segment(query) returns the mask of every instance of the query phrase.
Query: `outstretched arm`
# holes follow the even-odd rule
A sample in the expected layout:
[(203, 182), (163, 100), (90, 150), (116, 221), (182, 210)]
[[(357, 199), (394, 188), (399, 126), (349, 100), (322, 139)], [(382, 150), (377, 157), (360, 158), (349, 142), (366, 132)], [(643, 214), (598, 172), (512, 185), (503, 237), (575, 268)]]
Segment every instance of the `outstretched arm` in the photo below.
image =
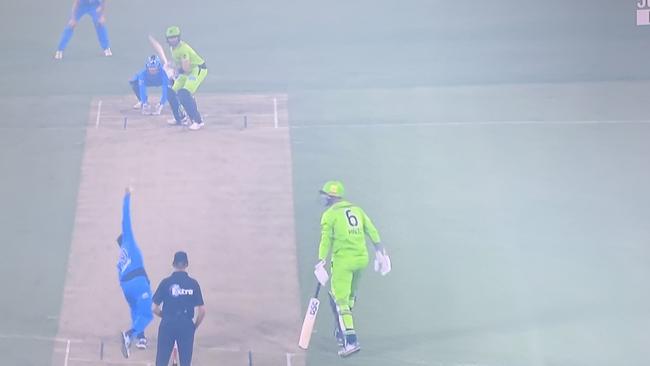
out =
[(130, 206), (131, 188), (127, 187), (125, 190), (125, 195), (123, 201), (122, 224), (122, 238), (123, 242), (133, 242), (133, 235), (131, 223), (130, 212)]

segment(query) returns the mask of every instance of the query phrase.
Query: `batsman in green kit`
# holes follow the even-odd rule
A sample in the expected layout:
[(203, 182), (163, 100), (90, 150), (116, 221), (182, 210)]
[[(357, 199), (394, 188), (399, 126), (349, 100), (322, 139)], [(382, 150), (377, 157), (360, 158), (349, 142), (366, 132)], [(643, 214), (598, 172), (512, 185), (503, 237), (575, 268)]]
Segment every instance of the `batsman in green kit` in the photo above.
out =
[[(168, 97), (175, 120), (178, 124), (186, 122), (188, 116), (192, 123), (189, 128), (192, 130), (197, 130), (204, 126), (202, 118), (198, 110), (194, 94), (207, 75), (208, 71), (206, 64), (202, 57), (190, 46), (185, 42), (181, 40), (181, 33), (180, 28), (176, 26), (171, 26), (166, 31), (166, 39), (171, 48), (172, 58), (176, 66), (177, 76), (172, 86), (168, 91)], [(180, 109), (181, 104), (187, 116)]]
[(366, 241), (366, 235), (370, 238), (374, 246), (375, 252), (375, 270), (385, 276), (391, 269), (390, 259), (381, 245), (380, 235), (371, 220), (362, 208), (344, 199), (345, 190), (342, 183), (337, 181), (330, 181), (325, 184), (320, 192), (324, 199), (327, 208), (321, 218), (321, 238), (319, 248), (319, 261), (315, 268), (315, 275), (322, 284), (327, 281), (327, 273), (324, 268), (327, 258), (331, 251), (331, 289), (330, 300), (335, 316), (335, 335), (340, 346), (339, 355), (343, 357), (350, 355), (360, 350), (353, 321), (352, 310), (355, 304), (357, 287), (362, 273), (369, 263), (369, 257)]

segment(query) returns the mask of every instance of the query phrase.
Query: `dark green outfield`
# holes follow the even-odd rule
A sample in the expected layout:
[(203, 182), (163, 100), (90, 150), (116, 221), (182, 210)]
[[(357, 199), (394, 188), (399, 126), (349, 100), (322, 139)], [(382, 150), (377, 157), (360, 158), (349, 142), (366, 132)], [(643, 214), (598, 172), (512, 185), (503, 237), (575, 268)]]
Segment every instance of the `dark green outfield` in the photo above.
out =
[(650, 75), (649, 28), (634, 26), (636, 1), (545, 1), (536, 3), (505, 0), (486, 2), (430, 1), (218, 1), (109, 1), (108, 24), (114, 58), (102, 58), (89, 19), (82, 20), (62, 63), (50, 59), (69, 13), (71, 0), (30, 1), (7, 0), (0, 3), (0, 23), (4, 49), (0, 62), (0, 172), (0, 229), (4, 237), (0, 265), (5, 291), (0, 302), (0, 354), (7, 365), (48, 365), (52, 343), (18, 336), (54, 337), (72, 229), (89, 102), (93, 96), (128, 93), (127, 81), (151, 52), (145, 35), (161, 35), (166, 25), (179, 24), (190, 42), (206, 59), (211, 72), (201, 90), (212, 92), (285, 92), (289, 93), (294, 176), (295, 209), (303, 302), (314, 287), (311, 269), (315, 258), (320, 210), (315, 192), (324, 180), (335, 178), (345, 181), (351, 199), (364, 207), (376, 222), (393, 257), (395, 271), (386, 279), (369, 272), (362, 284), (356, 316), (363, 352), (350, 361), (338, 361), (330, 334), (331, 315), (323, 306), (308, 365), (480, 365), (484, 366), (599, 365), (647, 365), (650, 318), (650, 252), (648, 248), (649, 124), (642, 124), (409, 126), (433, 122), (624, 120), (647, 121), (647, 99), (642, 92)]

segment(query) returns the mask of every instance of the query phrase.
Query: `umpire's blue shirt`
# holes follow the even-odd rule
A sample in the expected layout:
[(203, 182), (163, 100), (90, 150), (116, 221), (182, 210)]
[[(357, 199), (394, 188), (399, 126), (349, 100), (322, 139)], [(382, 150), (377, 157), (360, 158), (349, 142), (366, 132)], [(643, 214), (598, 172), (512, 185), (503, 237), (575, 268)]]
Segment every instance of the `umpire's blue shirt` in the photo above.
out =
[(194, 307), (204, 305), (204, 303), (200, 287), (197, 281), (189, 276), (186, 271), (176, 271), (170, 276), (162, 280), (153, 296), (153, 302), (158, 305), (162, 305), (162, 321), (172, 321), (190, 319), (194, 319)]

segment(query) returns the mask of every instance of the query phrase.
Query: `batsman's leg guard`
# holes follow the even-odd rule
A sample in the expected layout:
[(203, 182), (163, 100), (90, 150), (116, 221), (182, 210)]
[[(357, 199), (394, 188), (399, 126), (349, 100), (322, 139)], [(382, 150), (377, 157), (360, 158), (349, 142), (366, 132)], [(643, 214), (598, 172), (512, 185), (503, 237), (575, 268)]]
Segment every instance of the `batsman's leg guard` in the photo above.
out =
[(186, 116), (181, 110), (180, 105), (177, 94), (172, 88), (168, 88), (168, 93), (167, 95), (170, 106), (175, 119), (177, 123), (182, 123)]
[(333, 313), (334, 321), (334, 334), (338, 344), (341, 348), (345, 343), (344, 324), (340, 314), (339, 308), (334, 299), (334, 297), (331, 292), (328, 293), (329, 303)]
[(187, 114), (193, 122), (202, 123), (202, 119), (200, 114), (197, 108), (196, 102), (189, 90), (183, 88), (178, 91), (178, 99), (184, 108)]

